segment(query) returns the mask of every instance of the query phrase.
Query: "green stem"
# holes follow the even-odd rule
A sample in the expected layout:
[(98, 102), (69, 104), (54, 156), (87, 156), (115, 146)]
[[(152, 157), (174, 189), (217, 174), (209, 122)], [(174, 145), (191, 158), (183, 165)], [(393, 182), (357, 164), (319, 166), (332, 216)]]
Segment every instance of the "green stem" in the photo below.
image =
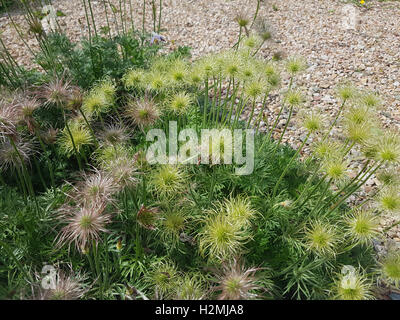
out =
[(384, 234), (385, 233), (394, 227), (400, 224), (400, 220), (383, 229)]
[(84, 170), (83, 169), (81, 161), (80, 155), (77, 150), (74, 139), (70, 130), (67, 119), (65, 113), (64, 109), (62, 108), (63, 115), (65, 124), (65, 126), (70, 137), (74, 152), (78, 162), (78, 166), (80, 171)]
[(273, 198), (276, 196), (277, 190), (284, 177), (287, 172), (287, 171), (292, 163), (297, 157), (303, 148), (305, 144), (309, 138), (311, 134), (311, 132), (309, 132), (303, 142), (299, 148), (290, 160), (288, 164), (286, 166), (280, 177), (277, 182), (273, 190)]

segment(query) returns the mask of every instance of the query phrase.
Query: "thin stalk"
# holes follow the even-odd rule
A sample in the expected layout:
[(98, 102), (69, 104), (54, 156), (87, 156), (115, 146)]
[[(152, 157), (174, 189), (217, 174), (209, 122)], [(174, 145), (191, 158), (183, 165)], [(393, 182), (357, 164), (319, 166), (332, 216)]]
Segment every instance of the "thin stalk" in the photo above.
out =
[(208, 90), (209, 92), (208, 76), (205, 80), (205, 91), (204, 98), (203, 115), (203, 127), (205, 126), (207, 117), (207, 111), (208, 105), (209, 93)]
[(143, 10), (142, 25), (142, 35), (144, 39), (145, 36), (145, 23), (146, 7), (146, 2), (147, 1), (143, 0)]
[(327, 132), (323, 138), (322, 141), (325, 141), (329, 135), (332, 129), (333, 129), (337, 122), (339, 117), (341, 114), (344, 108), (346, 101), (346, 99), (345, 98), (341, 106), (340, 107), (338, 112), (333, 122), (329, 128)]
[(109, 21), (107, 9), (107, 6), (105, 0), (103, 0), (102, 3), (103, 3), (105, 15), (108, 29), (109, 39), (113, 38), (112, 37), (111, 32), (111, 27)]
[(45, 190), (47, 189), (47, 186), (44, 180), (39, 164), (37, 161), (37, 160), (34, 156), (33, 160), (34, 159), (35, 166), (39, 176), (40, 182), (41, 180), (42, 185)]
[(253, 100), (251, 112), (249, 117), (246, 129), (249, 129), (252, 118), (253, 117), (256, 103), (256, 99), (254, 98)]
[(261, 121), (262, 118), (265, 110), (266, 105), (266, 101), (269, 95), (269, 92), (266, 92), (262, 103), (262, 107), (259, 114), (257, 119), (256, 122), (256, 132), (260, 131), (259, 130), (260, 125)]
[(83, 169), (81, 161), (80, 155), (77, 150), (74, 139), (70, 130), (67, 119), (66, 118), (65, 111), (62, 109), (65, 125), (68, 133), (71, 140), (71, 141), (76, 158), (77, 158), (79, 170), (82, 171)]
[(309, 138), (311, 134), (311, 132), (309, 132), (303, 142), (299, 148), (290, 160), (289, 162), (282, 173), (275, 186), (273, 190), (273, 199), (276, 195), (276, 193), (279, 186), (293, 161), (295, 160), (303, 148), (305, 144)]
[(366, 178), (357, 185), (352, 188), (343, 198), (335, 203), (335, 204), (328, 213), (329, 214), (331, 213), (340, 205), (346, 200), (355, 192), (372, 176), (383, 164), (383, 162), (379, 162), (381, 163), (378, 163), (374, 170), (371, 171)]
[(400, 224), (400, 220), (383, 229), (383, 231), (384, 233), (388, 231), (394, 227)]
[(261, 0), (257, 0), (257, 5), (255, 13), (253, 19), (252, 23), (250, 27), (251, 28), (252, 28), (257, 18), (259, 12), (260, 6), (260, 4)]
[(94, 32), (97, 38), (98, 35), (95, 21), (92, 7), (91, 2), (91, 0), (88, 0), (89, 10), (91, 17), (93, 25)]
[(54, 188), (55, 186), (55, 182), (53, 169), (51, 161), (46, 152), (45, 144), (44, 144), (42, 139), (40, 136), (40, 135), (36, 129), (35, 127), (34, 132), (35, 134), (38, 139), (40, 145), (46, 157), (46, 160), (50, 176), (51, 182), (52, 187)]
[(100, 147), (99, 146), (99, 142), (98, 144), (97, 138), (92, 127), (89, 122), (82, 109), (80, 107), (79, 110), (84, 119), (85, 122), (87, 126), (90, 131), (95, 143), (96, 148)]
[(159, 13), (158, 24), (157, 33), (160, 33), (161, 29), (161, 25), (162, 13), (162, 0), (159, 0)]
[(274, 156), (278, 148), (281, 143), (285, 133), (291, 120), (293, 112), (294, 107), (292, 105), (290, 108), (289, 115), (284, 128), (279, 139), (277, 144), (274, 150), (273, 155)]
[[(321, 204), (325, 196), (326, 192), (327, 192), (332, 181), (332, 178), (330, 178), (327, 183), (320, 196), (318, 200), (310, 213), (310, 217), (317, 209), (319, 204)], [(319, 209), (318, 212), (320, 212)]]
[[(308, 195), (298, 207), (296, 207), (296, 210), (298, 210), (302, 208), (313, 195), (314, 193), (325, 179), (327, 175), (325, 174), (319, 181), (312, 189), (311, 193), (308, 194)], [(293, 204), (292, 206), (294, 206), (296, 202), (298, 202), (306, 192), (307, 190), (307, 188), (304, 189), (304, 190)], [(313, 177), (310, 180), (311, 183), (317, 174), (318, 170), (317, 169), (314, 173)]]
[(34, 191), (32, 183), (31, 178), (29, 175), (25, 162), (16, 145), (13, 139), (9, 136), (8, 137), (10, 142), (14, 150), (17, 154), (21, 162), (22, 169), (23, 173), (23, 176), (28, 188), (28, 190), (30, 194), (34, 200), (36, 207), (39, 213), (39, 208), (38, 204)]

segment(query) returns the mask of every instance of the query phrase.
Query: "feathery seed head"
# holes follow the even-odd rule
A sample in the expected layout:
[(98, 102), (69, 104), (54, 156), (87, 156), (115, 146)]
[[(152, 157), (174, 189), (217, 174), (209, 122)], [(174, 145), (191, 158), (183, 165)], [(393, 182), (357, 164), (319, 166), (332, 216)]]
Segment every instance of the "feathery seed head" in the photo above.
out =
[(301, 106), (304, 103), (305, 99), (302, 93), (298, 90), (292, 90), (294, 89), (290, 90), (286, 93), (284, 98), (286, 103), (290, 105), (290, 106), (297, 107)]
[(337, 88), (337, 94), (341, 99), (342, 101), (346, 101), (352, 99), (356, 97), (358, 93), (356, 88), (351, 84), (350, 83), (346, 83), (341, 85)]
[[(80, 300), (87, 291), (84, 287), (83, 282), (84, 278), (80, 274), (76, 275), (71, 275), (67, 276), (62, 270), (58, 270), (56, 274), (54, 283), (55, 287), (47, 289), (45, 289), (41, 286), (39, 287), (38, 292), (34, 294), (33, 299), (36, 300)], [(42, 278), (42, 275), (37, 275), (37, 278)]]
[(357, 210), (345, 219), (348, 227), (348, 235), (352, 238), (357, 242), (361, 244), (367, 244), (371, 242), (378, 234), (378, 228), (377, 230), (379, 224), (376, 217), (369, 211), (361, 210)]
[(246, 28), (250, 22), (250, 18), (249, 14), (245, 11), (242, 10), (237, 12), (235, 17), (234, 20), (241, 28)]
[(259, 36), (262, 40), (263, 41), (267, 41), (271, 39), (273, 34), (273, 32), (271, 27), (267, 22), (265, 19), (257, 19), (255, 26), (256, 31)]
[(214, 290), (221, 291), (218, 297), (219, 300), (244, 300), (255, 299), (259, 296), (253, 292), (262, 288), (258, 283), (257, 284), (258, 280), (254, 273), (261, 269), (257, 268), (251, 268), (247, 269), (243, 263), (234, 258), (230, 264), (224, 263), (222, 272), (217, 276), (217, 280), (219, 284)]
[(377, 94), (369, 92), (369, 93), (362, 94), (359, 99), (360, 99), (361, 104), (368, 108), (372, 109), (376, 109), (382, 104), (382, 100), (381, 99)]
[(400, 210), (400, 195), (397, 187), (389, 187), (381, 190), (378, 195), (378, 200), (381, 207), (384, 211), (391, 213), (398, 213)]
[(313, 146), (314, 151), (318, 158), (322, 160), (332, 158), (340, 158), (340, 151), (342, 147), (337, 141), (331, 140), (324, 140), (316, 143)]
[(368, 300), (373, 299), (373, 296), (371, 290), (372, 287), (371, 282), (364, 274), (352, 268), (355, 272), (345, 273), (341, 273), (335, 282), (334, 289), (334, 298), (338, 300)]
[(302, 116), (303, 127), (307, 129), (308, 131), (313, 133), (314, 132), (320, 131), (324, 126), (324, 117), (319, 113), (311, 111), (311, 112), (302, 113), (301, 118)]
[(193, 101), (193, 99), (191, 95), (183, 91), (175, 94), (171, 96), (168, 102), (167, 107), (173, 114), (178, 115), (182, 115), (186, 114)]
[(12, 144), (10, 140), (4, 140), (0, 145), (0, 169), (4, 171), (8, 169), (20, 169), (23, 165), (22, 160), (25, 163), (29, 163), (29, 159), (31, 155), (32, 155), (34, 151), (32, 143), (28, 141), (24, 141), (19, 136), (18, 139), (14, 140)]
[(70, 244), (75, 243), (76, 248), (82, 251), (82, 248), (88, 248), (94, 243), (97, 245), (101, 237), (101, 233), (107, 232), (106, 225), (111, 221), (111, 216), (105, 213), (106, 203), (102, 201), (96, 201), (87, 206), (81, 207), (77, 207), (75, 212), (66, 215), (64, 214), (60, 216), (61, 220), (67, 224), (61, 231), (58, 238), (57, 245), (61, 246), (65, 244), (72, 245)]
[(205, 293), (205, 287), (203, 277), (201, 274), (193, 273), (195, 274), (186, 274), (184, 278), (179, 279), (179, 283), (176, 288), (176, 300), (200, 300), (204, 299)]
[(137, 184), (138, 180), (136, 177), (138, 173), (135, 165), (135, 161), (133, 157), (129, 156), (119, 156), (112, 160), (107, 164), (106, 169), (111, 175), (115, 183), (119, 185), (121, 189), (133, 187)]
[(392, 168), (388, 168), (390, 169), (387, 169), (380, 171), (377, 175), (378, 180), (385, 186), (389, 186), (396, 187), (400, 185), (400, 178), (396, 169)]
[(163, 214), (162, 219), (161, 233), (165, 241), (171, 241), (175, 243), (179, 242), (180, 238), (180, 235), (184, 230), (186, 223), (186, 218), (184, 213), (176, 210), (171, 210), (173, 211), (168, 211)]
[(46, 99), (45, 105), (53, 104), (58, 106), (62, 106), (67, 103), (70, 96), (71, 85), (69, 81), (65, 81), (62, 76), (61, 78), (57, 78), (53, 79), (50, 83), (43, 85), (39, 93), (39, 97)]
[(81, 180), (75, 188), (76, 192), (71, 196), (77, 203), (88, 204), (99, 202), (103, 202), (107, 203), (111, 202), (114, 194), (119, 190), (119, 186), (115, 182), (109, 173), (96, 169), (95, 168), (93, 173), (89, 174), (84, 173)]
[(225, 200), (223, 204), (223, 209), (226, 213), (229, 218), (233, 223), (237, 223), (240, 226), (249, 226), (251, 220), (257, 213), (257, 211), (253, 209), (249, 198), (242, 196), (238, 196), (234, 198), (232, 197)]
[(91, 134), (89, 129), (79, 121), (74, 120), (69, 122), (69, 131), (67, 127), (62, 130), (61, 135), (58, 141), (59, 145), (60, 145), (60, 149), (65, 155), (70, 156), (74, 154), (74, 143), (77, 152), (81, 153), (84, 147), (93, 144), (93, 138)]
[(159, 110), (154, 101), (147, 98), (143, 98), (139, 100), (130, 100), (127, 105), (125, 114), (128, 119), (134, 124), (140, 127), (142, 130), (147, 127), (155, 124), (159, 118), (160, 114)]
[(12, 136), (16, 135), (16, 125), (18, 121), (19, 117), (19, 113), (12, 103), (7, 103), (3, 101), (0, 105), (0, 138), (3, 138), (7, 136)]
[(185, 190), (186, 186), (186, 177), (184, 173), (177, 166), (169, 165), (161, 165), (151, 173), (150, 184), (157, 195), (168, 198), (175, 196), (181, 193)]
[(229, 258), (233, 255), (237, 255), (240, 251), (244, 242), (249, 239), (249, 235), (243, 231), (240, 225), (232, 222), (229, 216), (222, 212), (214, 213), (205, 218), (205, 225), (198, 235), (199, 239), (199, 249), (202, 255), (207, 254), (212, 259), (217, 259), (221, 261)]
[(299, 57), (290, 57), (286, 62), (286, 69), (289, 74), (293, 76), (307, 69), (307, 64), (303, 58)]
[(142, 205), (137, 214), (137, 222), (144, 228), (150, 230), (155, 230), (156, 228), (157, 221), (159, 220), (160, 216), (159, 217), (160, 212), (159, 212), (158, 208), (154, 207), (152, 208), (148, 208), (143, 205)]
[(381, 273), (386, 282), (393, 284), (396, 288), (400, 288), (400, 252), (390, 251), (380, 264), (381, 266)]
[(179, 279), (179, 274), (175, 265), (172, 261), (165, 259), (154, 262), (152, 265), (150, 273), (148, 274), (147, 278), (150, 283), (154, 285), (156, 298), (161, 299), (166, 298), (168, 294), (170, 294), (176, 289), (177, 283)]
[(312, 222), (310, 226), (307, 228), (305, 237), (306, 243), (306, 247), (310, 250), (318, 254), (323, 255), (335, 255), (335, 248), (337, 240), (336, 233), (334, 227), (328, 224), (318, 220)]
[(322, 171), (326, 173), (329, 178), (336, 182), (339, 182), (346, 178), (348, 173), (348, 161), (345, 159), (338, 157), (328, 157), (330, 158), (325, 158), (322, 164)]
[(376, 136), (376, 156), (378, 161), (383, 161), (389, 163), (398, 163), (400, 160), (400, 138), (398, 134), (394, 132), (390, 131), (386, 131), (381, 135)]
[(113, 145), (118, 144), (123, 144), (129, 140), (130, 136), (127, 130), (124, 126), (120, 124), (113, 123), (111, 124), (107, 124), (100, 134), (100, 138), (105, 144), (109, 144)]
[(144, 80), (144, 71), (140, 69), (132, 69), (125, 74), (122, 80), (125, 86), (125, 88), (129, 90), (142, 88)]
[(262, 39), (256, 34), (251, 34), (250, 36), (246, 37), (243, 43), (243, 44), (247, 49), (251, 50), (259, 47), (262, 43)]

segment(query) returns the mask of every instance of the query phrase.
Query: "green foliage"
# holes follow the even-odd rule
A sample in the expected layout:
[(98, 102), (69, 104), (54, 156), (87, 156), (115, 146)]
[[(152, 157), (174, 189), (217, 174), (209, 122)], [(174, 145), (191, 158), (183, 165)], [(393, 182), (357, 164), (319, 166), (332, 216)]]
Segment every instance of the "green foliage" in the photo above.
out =
[(89, 40), (83, 40), (79, 45), (72, 43), (65, 34), (54, 33), (48, 36), (47, 41), (46, 51), (41, 51), (37, 54), (36, 59), (37, 63), (43, 67), (48, 73), (60, 75), (66, 72), (72, 79), (74, 83), (87, 90), (94, 82), (107, 76), (118, 80), (129, 68), (136, 67), (146, 68), (150, 60), (157, 52), (159, 48), (157, 45), (150, 46), (146, 45), (142, 45), (140, 38), (132, 34), (127, 34), (108, 38), (99, 36), (93, 37)]

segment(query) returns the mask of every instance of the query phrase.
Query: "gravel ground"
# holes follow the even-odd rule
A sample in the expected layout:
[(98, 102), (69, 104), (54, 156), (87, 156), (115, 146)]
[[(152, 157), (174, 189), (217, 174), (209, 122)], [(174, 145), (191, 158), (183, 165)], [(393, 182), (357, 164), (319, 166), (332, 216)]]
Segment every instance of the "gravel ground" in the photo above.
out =
[[(342, 9), (345, 3), (331, 0), (301, 0), (271, 1), (264, 0), (261, 4), (260, 13), (274, 29), (274, 39), (259, 53), (266, 58), (271, 58), (273, 53), (280, 52), (285, 56), (300, 55), (306, 58), (309, 65), (307, 70), (295, 84), (307, 94), (308, 105), (334, 117), (339, 106), (334, 94), (336, 86), (345, 79), (352, 81), (359, 87), (379, 92), (385, 103), (379, 115), (385, 127), (391, 128), (400, 126), (400, 2), (386, 2), (369, 1), (369, 9), (363, 8), (356, 9), (358, 18), (355, 30), (344, 30), (342, 25), (343, 15)], [(165, 30), (163, 34), (168, 40), (169, 50), (181, 44), (190, 46), (194, 57), (228, 48), (236, 42), (238, 33), (238, 25), (233, 21), (238, 10), (255, 10), (255, 1), (231, 0), (164, 0), (162, 25)], [(60, 25), (72, 39), (78, 40), (87, 33), (86, 28), (84, 10), (81, 0), (53, 1), (55, 7), (67, 16), (59, 18)], [(28, 66), (32, 66), (29, 52), (10, 25), (7, 17), (4, 13), (0, 18), (0, 32), (4, 41), (18, 62)], [(294, 147), (298, 146), (305, 132), (293, 122), (288, 128), (287, 141)], [(100, 2), (93, 1), (94, 13), (99, 26), (105, 25), (104, 5)], [(134, 22), (136, 27), (141, 28), (142, 1), (132, 1), (135, 13)], [(271, 123), (278, 111), (279, 103), (278, 99), (271, 99), (266, 115)], [(372, 192), (378, 182), (372, 177), (362, 192), (363, 197)], [(385, 235), (400, 244), (400, 228), (394, 228)], [(13, 12), (13, 18), (22, 31), (27, 28), (18, 12)], [(389, 225), (395, 220), (386, 216), (382, 221), (382, 227)], [(25, 38), (32, 47), (36, 47), (35, 42), (29, 34), (25, 34)], [(147, 7), (147, 28), (151, 28), (149, 7)], [(117, 5), (118, 0), (110, 0)]]

